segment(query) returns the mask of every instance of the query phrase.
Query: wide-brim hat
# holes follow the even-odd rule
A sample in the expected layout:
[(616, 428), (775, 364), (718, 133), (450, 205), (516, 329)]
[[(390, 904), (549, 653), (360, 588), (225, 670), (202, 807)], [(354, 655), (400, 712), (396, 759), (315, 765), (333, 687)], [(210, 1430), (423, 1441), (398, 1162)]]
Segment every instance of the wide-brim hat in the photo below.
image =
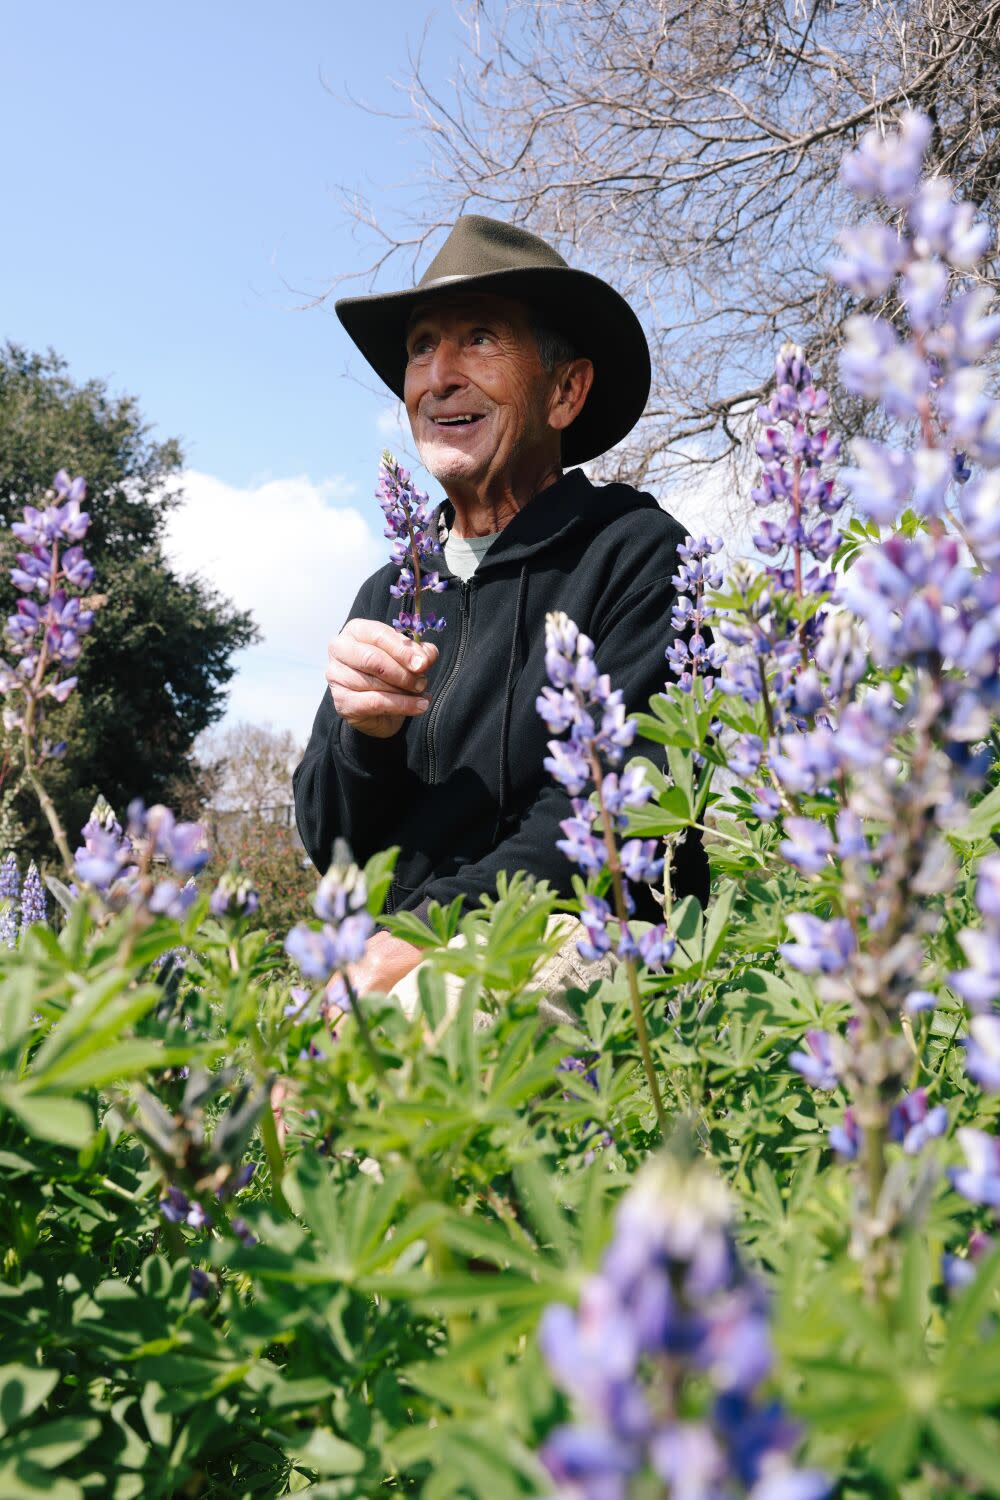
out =
[(405, 343), (408, 320), (417, 304), (461, 290), (489, 292), (525, 303), (543, 327), (568, 337), (578, 355), (592, 359), (595, 379), (582, 410), (562, 437), (563, 464), (580, 464), (609, 450), (631, 431), (643, 413), (649, 394), (651, 374), (648, 344), (639, 320), (623, 297), (599, 277), (571, 267), (548, 243), (523, 229), (476, 214), (460, 217), (416, 286), (400, 291), (342, 298), (334, 305), (341, 323), (370, 365), (399, 399), (403, 399), (406, 354)]

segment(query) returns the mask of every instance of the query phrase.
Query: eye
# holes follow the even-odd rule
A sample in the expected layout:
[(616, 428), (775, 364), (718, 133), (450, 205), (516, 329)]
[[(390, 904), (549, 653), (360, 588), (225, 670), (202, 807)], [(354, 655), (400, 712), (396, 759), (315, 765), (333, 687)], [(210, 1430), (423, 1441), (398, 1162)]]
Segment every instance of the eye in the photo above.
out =
[(410, 360), (416, 358), (430, 351), (434, 344), (429, 334), (422, 333), (411, 337), (408, 347)]
[(469, 342), (475, 345), (482, 345), (492, 343), (495, 336), (490, 329), (481, 328), (473, 330), (470, 336)]

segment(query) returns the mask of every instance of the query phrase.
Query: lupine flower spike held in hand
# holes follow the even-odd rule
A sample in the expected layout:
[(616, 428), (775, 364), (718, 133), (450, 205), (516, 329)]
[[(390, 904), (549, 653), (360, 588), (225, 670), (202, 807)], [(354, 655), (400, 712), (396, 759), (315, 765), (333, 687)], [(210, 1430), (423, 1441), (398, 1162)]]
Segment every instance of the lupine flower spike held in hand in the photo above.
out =
[[(565, 837), (556, 846), (589, 878), (609, 871), (613, 905), (592, 892), (583, 897), (581, 919), (588, 936), (577, 945), (582, 957), (590, 961), (612, 952), (626, 964), (635, 1027), (646, 1074), (661, 1130), (666, 1124), (639, 996), (636, 962), (657, 966), (669, 960), (675, 945), (662, 923), (633, 938), (629, 923), (634, 907), (629, 881), (653, 882), (662, 874), (664, 861), (656, 856), (656, 840), (629, 839), (619, 846), (617, 836), (627, 828), (628, 809), (643, 805), (652, 794), (640, 768), (606, 772), (605, 765), (619, 767), (634, 739), (636, 724), (626, 719), (622, 693), (612, 689), (608, 676), (599, 673), (594, 658), (594, 644), (565, 614), (558, 612), (547, 615), (545, 664), (549, 682), (537, 700), (537, 711), (553, 735), (569, 730), (568, 740), (550, 740), (545, 767), (571, 795), (573, 816), (560, 824)], [(590, 786), (596, 794), (595, 802), (581, 795)]]
[(390, 588), (391, 595), (400, 600), (399, 613), (392, 623), (395, 629), (415, 641), (428, 632), (442, 630), (445, 620), (424, 608), (424, 594), (443, 592), (447, 585), (435, 569), (443, 548), (436, 532), (435, 515), (427, 494), (416, 488), (408, 471), (400, 466), (391, 453), (385, 450), (380, 464), (377, 497), (386, 520), (385, 535), (392, 541), (391, 560), (401, 570), (398, 582)]

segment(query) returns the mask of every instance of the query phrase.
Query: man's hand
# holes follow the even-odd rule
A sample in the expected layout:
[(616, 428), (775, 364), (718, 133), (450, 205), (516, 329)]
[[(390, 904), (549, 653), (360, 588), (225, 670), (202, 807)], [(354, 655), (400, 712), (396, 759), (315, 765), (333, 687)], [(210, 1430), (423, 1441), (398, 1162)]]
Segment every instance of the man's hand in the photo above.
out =
[(434, 644), (412, 642), (384, 622), (353, 619), (329, 646), (326, 676), (336, 709), (342, 718), (359, 732), (382, 739), (396, 734), (406, 718), (421, 715), (429, 707), (426, 673), (438, 659), (438, 649)]
[(424, 956), (423, 950), (384, 931), (379, 931), (368, 942), (364, 957), (356, 964), (351, 966), (350, 975), (352, 987), (359, 996), (373, 992), (388, 993), (396, 982), (420, 963)]

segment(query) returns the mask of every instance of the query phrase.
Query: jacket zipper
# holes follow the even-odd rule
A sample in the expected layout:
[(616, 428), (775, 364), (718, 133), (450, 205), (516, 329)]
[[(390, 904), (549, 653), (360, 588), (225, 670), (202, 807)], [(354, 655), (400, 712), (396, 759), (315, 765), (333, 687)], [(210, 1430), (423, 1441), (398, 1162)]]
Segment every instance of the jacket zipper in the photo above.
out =
[(439, 688), (427, 717), (427, 747), (429, 780), (432, 785), (437, 782), (437, 763), (435, 737), (435, 729), (442, 703), (450, 690), (461, 668), (468, 643), (471, 608), (471, 597), (475, 578), (462, 582), (459, 642), (451, 670)]

